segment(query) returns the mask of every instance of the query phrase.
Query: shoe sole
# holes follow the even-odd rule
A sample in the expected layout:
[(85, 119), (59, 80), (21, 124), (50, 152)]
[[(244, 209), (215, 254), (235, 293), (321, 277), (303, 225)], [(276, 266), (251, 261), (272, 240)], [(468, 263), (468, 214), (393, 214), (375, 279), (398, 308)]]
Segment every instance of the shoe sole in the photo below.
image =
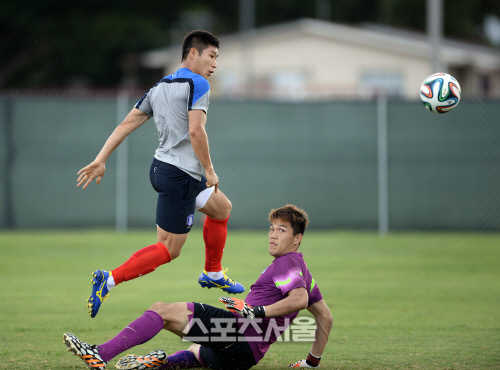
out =
[[(167, 363), (167, 354), (162, 350), (157, 350), (152, 352), (145, 356), (128, 355), (119, 360), (115, 366), (120, 370), (142, 370), (146, 369), (159, 368)], [(147, 358), (156, 358), (156, 360), (147, 360), (140, 363), (134, 360), (138, 357)], [(160, 360), (161, 357), (165, 360)], [(135, 362), (130, 363), (131, 360)], [(158, 361), (158, 363), (154, 362)]]
[(215, 286), (209, 286), (209, 283), (205, 282), (202, 282), (198, 281), (201, 287), (204, 288), (210, 289), (212, 288), (216, 288), (220, 289), (225, 292), (232, 294), (240, 294), (244, 292), (245, 290), (244, 288), (242, 291), (236, 292), (230, 290), (230, 288), (219, 288)]
[(83, 357), (90, 355), (98, 361), (102, 361), (95, 357), (95, 354), (87, 353), (87, 351), (78, 344), (79, 343), (73, 339), (77, 339), (77, 337), (70, 333), (64, 333), (63, 336), (64, 342), (67, 347), (67, 351), (71, 352), (86, 362), (88, 369), (105, 369), (106, 364), (97, 364), (93, 361), (93, 363), (89, 363), (89, 360), (87, 360)]
[[(87, 301), (91, 318), (95, 317), (99, 311), (101, 305), (107, 297), (109, 295), (109, 291), (102, 301), (97, 295), (99, 288), (103, 283), (105, 276), (101, 269), (96, 271), (92, 274), (93, 277), (92, 282), (93, 286), (92, 288), (92, 292)], [(90, 304), (92, 304), (92, 307), (89, 307)], [(93, 311), (96, 307), (95, 312)]]
[(70, 333), (64, 333), (63, 335), (64, 343), (65, 343), (67, 347), (67, 351), (71, 352), (75, 355), (79, 356), (80, 357), (84, 355), (76, 346), (74, 342), (70, 339)]
[(204, 281), (203, 282), (199, 281), (198, 282), (202, 288), (204, 288), (211, 289), (212, 287), (208, 285), (208, 283)]
[(231, 291), (227, 288), (219, 288), (215, 286), (208, 286), (208, 284), (204, 284), (200, 283), (200, 285), (203, 289), (207, 288), (208, 289), (217, 288), (215, 289), (220, 289), (224, 292), (226, 292), (232, 294), (240, 294), (244, 292), (246, 290), (244, 289), (240, 292), (233, 292)]

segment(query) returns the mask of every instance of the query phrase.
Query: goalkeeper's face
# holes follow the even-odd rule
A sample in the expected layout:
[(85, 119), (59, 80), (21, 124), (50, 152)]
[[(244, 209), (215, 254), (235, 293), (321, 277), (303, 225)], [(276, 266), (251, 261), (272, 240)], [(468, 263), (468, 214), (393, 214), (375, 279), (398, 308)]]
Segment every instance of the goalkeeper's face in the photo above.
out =
[(291, 252), (298, 250), (300, 242), (302, 238), (302, 234), (293, 235), (293, 229), (290, 222), (279, 219), (273, 219), (269, 231), (269, 251), (270, 255), (276, 258)]

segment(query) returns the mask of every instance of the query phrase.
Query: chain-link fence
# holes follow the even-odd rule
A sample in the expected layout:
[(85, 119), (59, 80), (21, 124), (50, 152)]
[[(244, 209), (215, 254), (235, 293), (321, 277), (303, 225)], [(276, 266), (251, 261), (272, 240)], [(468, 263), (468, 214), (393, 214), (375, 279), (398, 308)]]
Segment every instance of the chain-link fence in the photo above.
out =
[[(376, 229), (385, 224), (389, 230), (500, 230), (500, 101), (464, 101), (453, 111), (442, 116), (427, 112), (418, 101), (336, 101), (295, 103), (213, 100), (209, 110), (207, 127), (212, 157), (222, 190), (233, 203), (230, 228), (267, 228), (267, 215), (271, 208), (293, 203), (305, 209), (310, 214), (311, 228)], [(124, 104), (124, 95), (60, 96), (49, 94), (3, 94), (0, 98), (0, 228), (45, 228), (114, 227), (120, 217), (122, 227), (155, 227), (156, 194), (149, 184), (149, 168), (157, 143), (157, 133), (152, 119), (127, 139), (127, 146), (119, 153), (114, 153), (107, 164), (106, 174), (99, 186), (93, 185), (83, 191), (76, 187), (76, 172), (95, 158), (108, 136), (141, 95), (131, 94)]]

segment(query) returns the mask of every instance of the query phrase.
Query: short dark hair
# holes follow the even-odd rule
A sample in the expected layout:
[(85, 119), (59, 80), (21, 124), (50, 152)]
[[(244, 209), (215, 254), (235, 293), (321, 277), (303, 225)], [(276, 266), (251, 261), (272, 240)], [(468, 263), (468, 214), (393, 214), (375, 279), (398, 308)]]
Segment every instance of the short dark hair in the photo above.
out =
[(304, 234), (305, 229), (309, 222), (307, 213), (303, 210), (293, 205), (289, 204), (285, 206), (277, 209), (272, 210), (269, 215), (269, 219), (272, 223), (276, 219), (281, 219), (290, 223), (292, 227), (294, 236), (298, 234)]
[(195, 30), (190, 32), (184, 37), (182, 51), (182, 61), (186, 60), (186, 59), (190, 51), (193, 47), (199, 52), (200, 56), (206, 48), (211, 45), (219, 48), (219, 39), (214, 35), (207, 31)]

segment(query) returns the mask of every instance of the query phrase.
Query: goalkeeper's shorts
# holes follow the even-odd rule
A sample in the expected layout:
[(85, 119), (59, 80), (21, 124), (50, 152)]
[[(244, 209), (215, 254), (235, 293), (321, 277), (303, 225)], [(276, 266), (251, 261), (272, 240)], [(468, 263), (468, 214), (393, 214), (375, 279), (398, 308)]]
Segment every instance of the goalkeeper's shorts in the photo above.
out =
[(251, 347), (245, 339), (243, 334), (239, 333), (236, 317), (234, 314), (226, 310), (204, 304), (188, 302), (188, 309), (192, 311), (194, 315), (190, 316), (190, 327), (188, 333), (183, 339), (200, 344), (200, 358), (202, 365), (212, 368), (233, 370), (236, 369), (242, 370), (249, 369), (257, 364), (256, 363)]

